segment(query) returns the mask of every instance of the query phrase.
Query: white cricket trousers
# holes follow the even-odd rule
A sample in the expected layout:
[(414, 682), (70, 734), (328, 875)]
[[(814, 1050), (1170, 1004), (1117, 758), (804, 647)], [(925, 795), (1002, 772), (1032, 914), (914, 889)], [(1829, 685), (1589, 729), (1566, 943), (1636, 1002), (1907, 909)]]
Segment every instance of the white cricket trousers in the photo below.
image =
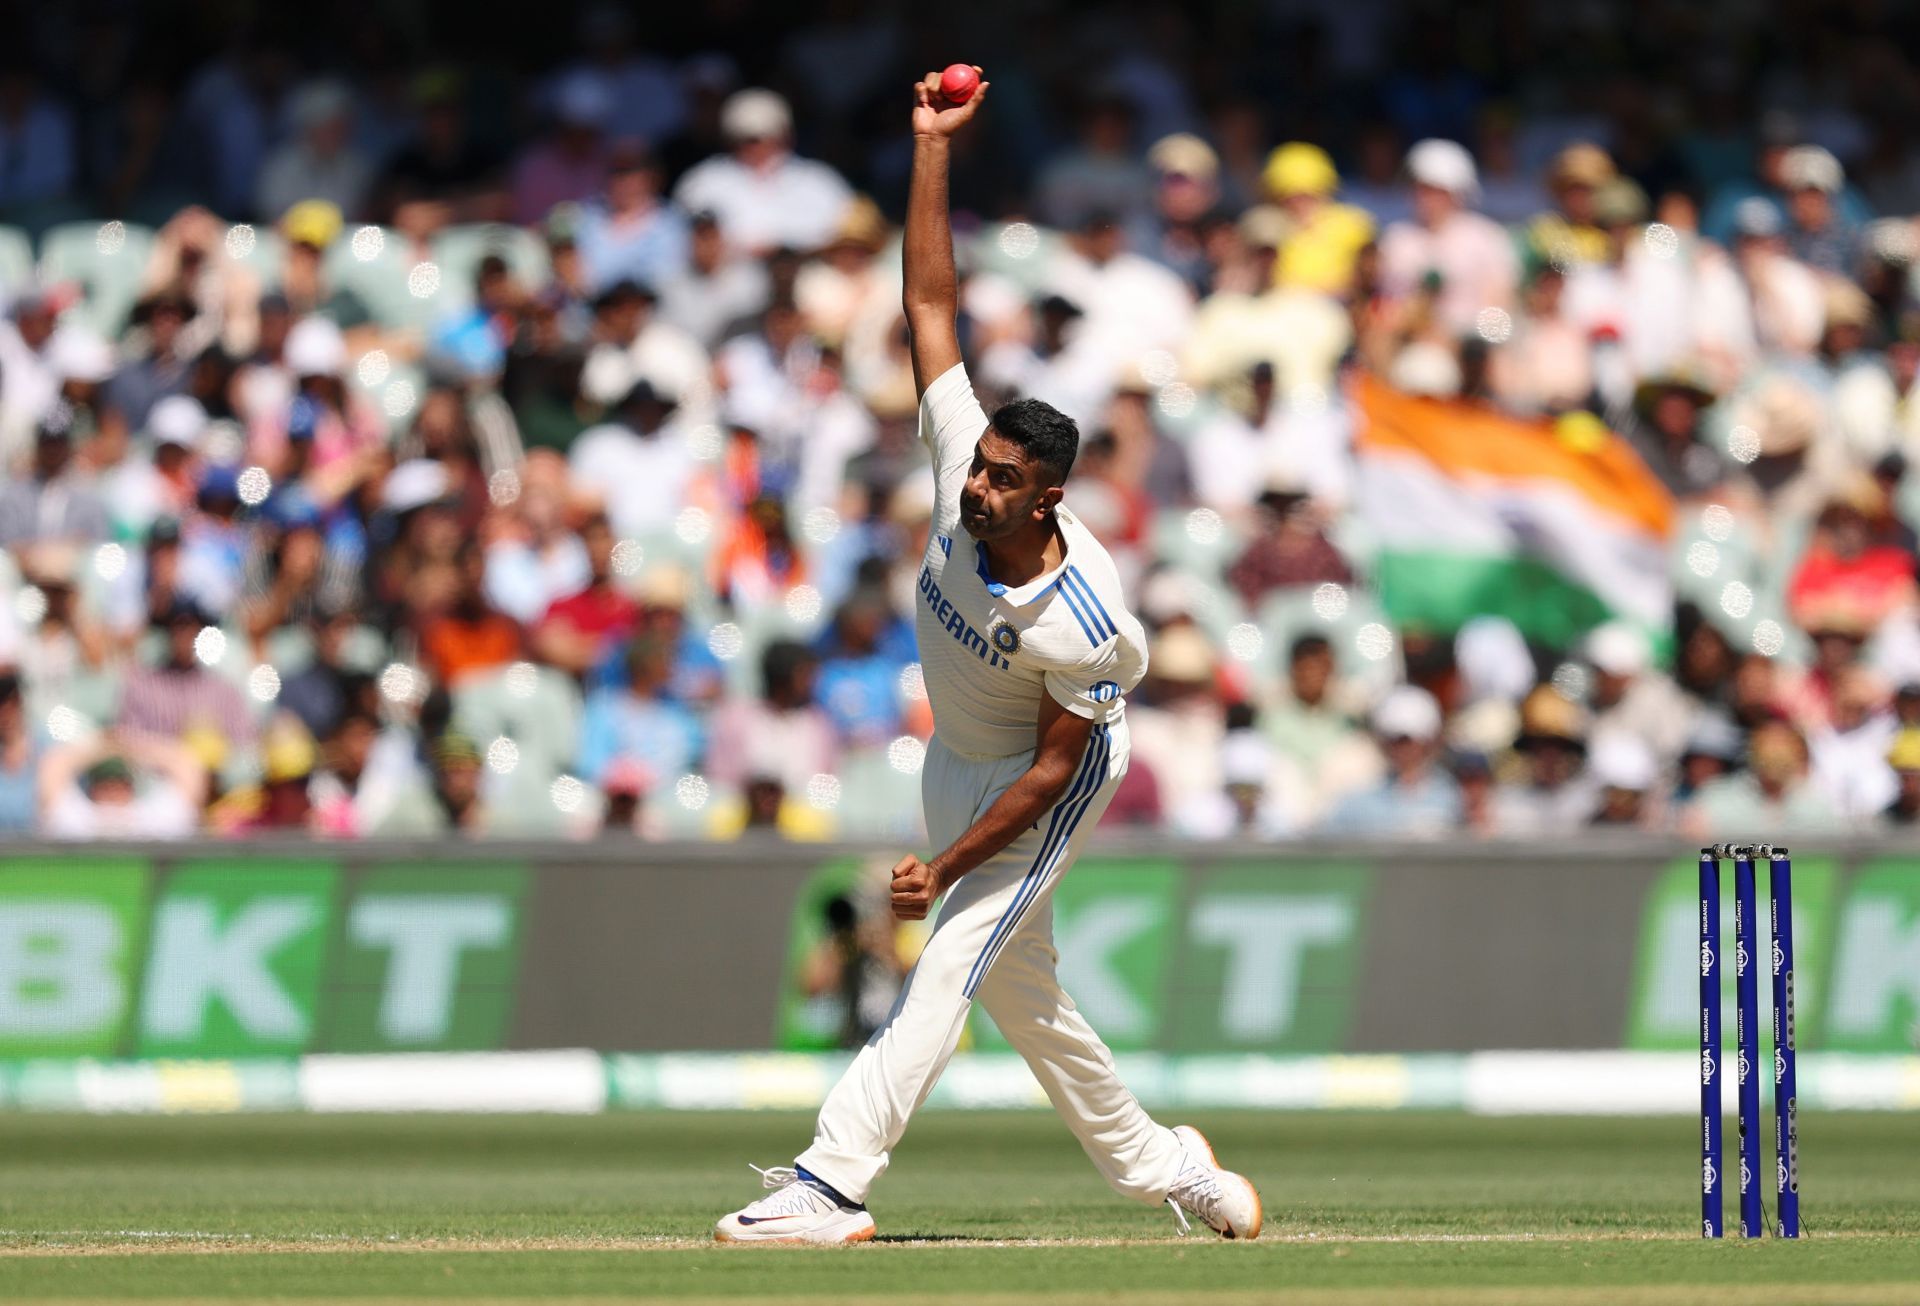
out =
[[(1080, 767), (1062, 799), (1027, 832), (959, 881), (946, 896), (933, 932), (891, 1012), (829, 1094), (819, 1114), (814, 1143), (796, 1162), (853, 1201), (864, 1203), (914, 1112), (925, 1100), (955, 1049), (973, 1001), (978, 999), (1011, 1045), (1021, 1054), (1063, 1119), (1108, 1183), (1122, 1195), (1157, 1204), (1164, 1200), (1182, 1165), (1182, 1149), (1169, 1128), (1155, 1124), (1120, 1080), (1109, 1051), (1057, 982), (1051, 904), (1054, 887), (1078, 855), (1127, 769), (1128, 745), (1124, 720), (1096, 728)], [(945, 747), (936, 734), (926, 755), (921, 787), (932, 848), (946, 848), (1031, 765), (1031, 755), (986, 759), (964, 757)]]

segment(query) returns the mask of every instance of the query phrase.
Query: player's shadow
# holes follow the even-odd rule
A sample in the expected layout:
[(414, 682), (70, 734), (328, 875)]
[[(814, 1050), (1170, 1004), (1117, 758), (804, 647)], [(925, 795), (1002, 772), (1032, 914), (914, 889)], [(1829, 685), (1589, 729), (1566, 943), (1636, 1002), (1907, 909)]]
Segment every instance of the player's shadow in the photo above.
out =
[(890, 1234), (874, 1236), (869, 1242), (880, 1244), (957, 1243), (972, 1243), (984, 1241), (978, 1236), (951, 1234)]

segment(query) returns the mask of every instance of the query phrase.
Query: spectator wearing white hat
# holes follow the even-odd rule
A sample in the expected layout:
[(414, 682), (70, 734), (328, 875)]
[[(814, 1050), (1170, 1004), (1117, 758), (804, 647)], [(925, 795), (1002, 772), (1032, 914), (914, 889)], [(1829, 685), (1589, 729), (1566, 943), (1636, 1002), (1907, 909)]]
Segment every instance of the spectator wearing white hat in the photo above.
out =
[(1280, 767), (1291, 781), (1291, 764), (1275, 755), (1267, 740), (1253, 729), (1228, 730), (1219, 751), (1221, 783), (1218, 788), (1198, 792), (1171, 813), (1173, 827), (1184, 837), (1202, 840), (1241, 839), (1263, 841), (1284, 838), (1295, 832), (1295, 822), (1274, 779)]
[(150, 458), (131, 453), (100, 472), (100, 488), (117, 529), (142, 539), (154, 521), (162, 517), (177, 519), (192, 509), (196, 492), (196, 453), (209, 421), (202, 405), (189, 395), (163, 397), (151, 410), (143, 433), (150, 448)]
[(346, 390), (348, 351), (342, 330), (327, 318), (316, 315), (299, 320), (288, 333), (282, 363), (293, 380), (293, 392), (286, 402), (264, 407), (253, 416), (248, 433), (249, 456), (277, 479), (290, 475), (325, 474), (307, 488), (320, 506), (330, 505), (373, 470), (359, 465), (369, 453), (385, 446), (383, 423), (363, 398)]
[(1458, 336), (1473, 331), (1478, 314), (1487, 307), (1509, 307), (1518, 282), (1519, 266), (1513, 243), (1503, 228), (1474, 209), (1479, 194), (1477, 174), (1471, 154), (1457, 142), (1431, 138), (1416, 143), (1406, 157), (1406, 170), (1413, 189), (1414, 220), (1390, 224), (1380, 241), (1380, 269), (1384, 289), (1397, 300), (1409, 300), (1424, 291), (1433, 294), (1440, 324)]
[(1787, 244), (1784, 218), (1770, 199), (1756, 196), (1741, 201), (1734, 209), (1734, 252), (1736, 265), (1752, 303), (1754, 342), (1760, 350), (1805, 356), (1811, 354), (1819, 342), (1825, 323), (1825, 293), (1817, 273), (1793, 256)]
[(1845, 184), (1844, 170), (1832, 153), (1818, 145), (1799, 145), (1787, 151), (1779, 164), (1788, 222), (1787, 245), (1796, 258), (1822, 272), (1843, 277), (1856, 276), (1863, 251), (1863, 228), (1844, 213), (1838, 201)]
[(268, 156), (255, 189), (255, 206), (259, 213), (275, 217), (302, 200), (319, 199), (331, 202), (350, 217), (362, 214), (374, 176), (370, 163), (352, 144), (353, 99), (346, 86), (334, 81), (318, 81), (301, 88), (292, 99), (291, 113), (296, 135)]
[(792, 150), (792, 115), (786, 101), (772, 90), (752, 88), (733, 93), (722, 106), (721, 125), (731, 151), (698, 164), (683, 177), (674, 195), (685, 212), (713, 211), (728, 242), (759, 255), (783, 247), (806, 251), (822, 247), (833, 237), (854, 194), (843, 179), (829, 165), (797, 156)]
[(1595, 733), (1591, 747), (1588, 772), (1598, 794), (1597, 807), (1587, 823), (1593, 827), (1657, 829), (1664, 815), (1656, 790), (1660, 769), (1651, 749), (1639, 737), (1614, 733)]
[(1434, 837), (1459, 828), (1462, 816), (1460, 795), (1453, 779), (1438, 765), (1442, 710), (1431, 694), (1415, 686), (1401, 686), (1390, 691), (1373, 710), (1370, 723), (1375, 741), (1385, 760), (1386, 774), (1376, 786), (1351, 795), (1337, 805), (1321, 828), (1325, 833), (1354, 837)]
[(1650, 747), (1661, 764), (1677, 761), (1695, 724), (1701, 708), (1681, 693), (1670, 677), (1652, 666), (1652, 651), (1645, 631), (1617, 620), (1599, 626), (1589, 634), (1582, 649), (1595, 674), (1589, 701), (1595, 735), (1612, 734), (1638, 738)]

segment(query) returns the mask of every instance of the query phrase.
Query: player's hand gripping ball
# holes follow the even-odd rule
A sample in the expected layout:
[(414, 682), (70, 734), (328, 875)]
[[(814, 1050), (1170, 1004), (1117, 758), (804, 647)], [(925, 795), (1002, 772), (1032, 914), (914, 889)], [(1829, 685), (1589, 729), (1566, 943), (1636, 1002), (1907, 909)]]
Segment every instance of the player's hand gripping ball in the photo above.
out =
[(978, 68), (957, 64), (940, 73), (929, 71), (914, 87), (913, 129), (916, 136), (952, 137), (977, 113), (990, 87), (991, 83), (981, 80)]
[(944, 69), (940, 78), (940, 91), (943, 97), (954, 105), (964, 104), (973, 97), (980, 84), (980, 72), (976, 67), (955, 62)]

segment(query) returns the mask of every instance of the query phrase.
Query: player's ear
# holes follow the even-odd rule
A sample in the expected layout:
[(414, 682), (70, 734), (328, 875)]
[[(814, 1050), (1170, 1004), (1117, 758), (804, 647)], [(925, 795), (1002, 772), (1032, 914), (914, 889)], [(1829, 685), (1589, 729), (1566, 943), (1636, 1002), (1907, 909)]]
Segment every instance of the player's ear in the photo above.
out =
[(1036, 501), (1034, 515), (1036, 520), (1043, 520), (1051, 516), (1056, 506), (1062, 501), (1064, 492), (1062, 486), (1055, 484), (1043, 490)]

